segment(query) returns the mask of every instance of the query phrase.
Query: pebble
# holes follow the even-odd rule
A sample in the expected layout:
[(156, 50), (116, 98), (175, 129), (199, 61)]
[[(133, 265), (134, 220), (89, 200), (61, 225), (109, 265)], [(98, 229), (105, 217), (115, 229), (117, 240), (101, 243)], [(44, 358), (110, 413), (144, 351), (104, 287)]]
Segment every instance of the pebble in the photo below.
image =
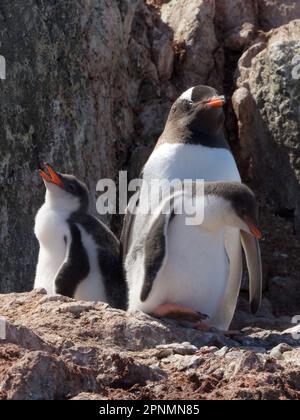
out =
[(160, 345), (156, 346), (156, 349), (160, 351), (156, 354), (156, 357), (160, 358), (167, 357), (170, 355), (175, 354), (183, 355), (183, 356), (187, 355), (191, 355), (195, 354), (198, 350), (198, 348), (190, 343), (188, 342), (185, 342), (181, 343), (173, 343), (164, 345)]
[(283, 358), (283, 354), (287, 352), (292, 351), (293, 349), (292, 347), (285, 343), (281, 343), (275, 347), (270, 351), (270, 356), (275, 359), (280, 360), (284, 359)]
[(68, 303), (62, 304), (59, 308), (59, 312), (64, 313), (70, 312), (71, 313), (75, 315), (78, 315), (82, 313), (83, 312), (88, 311), (94, 309), (94, 305), (87, 303), (81, 302), (83, 303), (79, 303), (73, 302), (75, 303)]
[(229, 348), (225, 346), (225, 347), (222, 348), (214, 353), (217, 357), (226, 357), (224, 356), (228, 353), (229, 349)]

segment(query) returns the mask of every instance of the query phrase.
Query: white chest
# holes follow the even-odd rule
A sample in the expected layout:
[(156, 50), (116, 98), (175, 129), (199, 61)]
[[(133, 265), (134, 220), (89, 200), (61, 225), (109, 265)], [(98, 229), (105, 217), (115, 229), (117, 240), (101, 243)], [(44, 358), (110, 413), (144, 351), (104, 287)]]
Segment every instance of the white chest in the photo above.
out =
[(153, 152), (145, 166), (144, 171), (144, 177), (146, 180), (155, 178), (172, 180), (177, 178), (182, 180), (185, 179), (203, 179), (207, 181), (240, 181), (240, 176), (233, 156), (229, 150), (218, 148), (211, 148), (199, 145), (169, 144), (167, 143), (160, 146)]
[(54, 293), (54, 279), (66, 257), (67, 243), (70, 239), (70, 235), (69, 226), (67, 222), (68, 215), (63, 212), (59, 212), (49, 209), (45, 206), (43, 206), (38, 213), (36, 217), (35, 230), (35, 234), (39, 242), (40, 248), (36, 273), (35, 284), (35, 288), (44, 287), (50, 295)]

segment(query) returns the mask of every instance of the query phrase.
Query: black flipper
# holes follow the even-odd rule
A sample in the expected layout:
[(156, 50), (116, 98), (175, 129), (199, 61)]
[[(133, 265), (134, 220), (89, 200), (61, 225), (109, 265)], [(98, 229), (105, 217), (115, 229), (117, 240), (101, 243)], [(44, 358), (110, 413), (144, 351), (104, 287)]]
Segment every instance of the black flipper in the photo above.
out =
[(125, 213), (121, 235), (120, 241), (121, 243), (121, 258), (124, 264), (130, 245), (130, 238), (132, 230), (133, 225), (135, 220), (136, 210), (139, 204), (139, 199), (140, 191), (133, 195), (129, 201), (128, 206)]
[(175, 215), (174, 210), (174, 202), (173, 198), (169, 198), (171, 203), (170, 210), (167, 214), (160, 212), (157, 216), (153, 218), (149, 231), (145, 240), (144, 249), (144, 263), (145, 275), (141, 295), (141, 301), (145, 301), (148, 297), (152, 289), (155, 280), (159, 272), (162, 268), (167, 259), (167, 232), (169, 224)]
[(106, 225), (91, 215), (84, 215), (73, 215), (71, 222), (75, 224), (79, 224), (86, 232), (92, 236), (98, 247), (98, 259), (100, 270), (102, 274), (105, 288), (109, 304), (115, 308), (126, 309), (127, 303), (127, 288), (123, 274), (120, 252), (120, 243), (115, 236)]
[(56, 277), (55, 282), (55, 293), (73, 298), (78, 286), (87, 276), (90, 269), (88, 256), (82, 243), (80, 231), (76, 225), (70, 223), (70, 229), (71, 237), (69, 243), (67, 241), (67, 258)]

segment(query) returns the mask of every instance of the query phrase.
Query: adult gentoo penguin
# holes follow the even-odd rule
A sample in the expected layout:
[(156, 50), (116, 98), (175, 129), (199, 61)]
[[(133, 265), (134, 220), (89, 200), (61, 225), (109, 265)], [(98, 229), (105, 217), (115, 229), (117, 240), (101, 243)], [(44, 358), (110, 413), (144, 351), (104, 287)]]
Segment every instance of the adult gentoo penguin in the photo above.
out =
[[(138, 309), (151, 314), (173, 316), (196, 320), (200, 314), (204, 314), (208, 317), (206, 325), (222, 329), (226, 326), (222, 322), (215, 322), (224, 298), (228, 281), (230, 263), (224, 243), (225, 225), (240, 229), (245, 245), (245, 252), (251, 279), (250, 298), (255, 307), (259, 306), (261, 297), (261, 284), (259, 280), (261, 268), (257, 258), (257, 242), (251, 240), (252, 236), (260, 240), (261, 234), (257, 227), (257, 211), (255, 198), (250, 189), (241, 183), (216, 182), (204, 184), (204, 194), (197, 194), (194, 188), (176, 191), (164, 200), (150, 218), (141, 233), (141, 238), (132, 251), (136, 253), (137, 262), (136, 266), (143, 267), (142, 270), (132, 266), (128, 267), (131, 284), (129, 291), (129, 307)], [(188, 214), (177, 210), (188, 206), (182, 206), (180, 200), (191, 200), (203, 200), (198, 207), (202, 204), (204, 209), (204, 218), (197, 224), (191, 225), (187, 223)], [(199, 323), (202, 328), (206, 324)]]
[(45, 164), (45, 170), (39, 169), (40, 175), (44, 181), (46, 188), (45, 202), (38, 212), (35, 221), (35, 234), (39, 242), (40, 248), (34, 288), (45, 288), (49, 294), (62, 294), (76, 299), (107, 302), (116, 307), (124, 308), (126, 304), (126, 289), (122, 271), (120, 255), (120, 245), (118, 240), (106, 226), (88, 213), (89, 199), (89, 194), (87, 186), (73, 176), (57, 173), (49, 164)]
[[(171, 181), (175, 179), (184, 180), (195, 180), (203, 179), (209, 182), (219, 181), (234, 182), (241, 182), (238, 169), (223, 132), (224, 115), (223, 108), (225, 101), (213, 88), (205, 86), (198, 86), (188, 90), (179, 97), (172, 106), (163, 132), (159, 139), (153, 152), (143, 168), (142, 175), (143, 182), (138, 199), (136, 195), (131, 200), (124, 222), (122, 237), (122, 248), (125, 271), (130, 290), (136, 287), (134, 272), (142, 272), (144, 267), (137, 255), (144, 226), (148, 224), (150, 215), (145, 214), (144, 207), (157, 199), (154, 192), (149, 195), (147, 185), (154, 179)], [(242, 277), (242, 252), (240, 228), (225, 225), (224, 230), (224, 244), (230, 263), (225, 292), (214, 319), (211, 324), (222, 329), (228, 328), (234, 315)], [(260, 284), (262, 280), (260, 268), (261, 264), (259, 246), (255, 237), (246, 240), (251, 247), (256, 251), (256, 258), (251, 259), (250, 273), (256, 273), (257, 278), (250, 278), (251, 283)], [(253, 313), (258, 309), (259, 299), (250, 302)], [(129, 302), (130, 308), (135, 308), (134, 302)], [(194, 237), (194, 245), (197, 249), (197, 241)], [(134, 216), (130, 209), (134, 209), (136, 205)], [(205, 296), (209, 300), (212, 296)], [(246, 246), (243, 239), (243, 246)]]

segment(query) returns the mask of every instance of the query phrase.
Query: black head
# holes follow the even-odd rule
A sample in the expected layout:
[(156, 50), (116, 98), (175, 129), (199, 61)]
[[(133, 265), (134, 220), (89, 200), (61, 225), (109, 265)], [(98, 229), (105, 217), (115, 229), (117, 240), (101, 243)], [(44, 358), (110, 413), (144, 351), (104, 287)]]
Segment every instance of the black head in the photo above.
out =
[(254, 194), (246, 185), (238, 183), (225, 183), (225, 188), (223, 192), (224, 198), (230, 201), (231, 206), (235, 213), (248, 227), (251, 233), (259, 239), (263, 236), (257, 227), (258, 225), (258, 209), (256, 199)]
[[(225, 223), (231, 226), (235, 226), (252, 234), (259, 239), (263, 236), (258, 228), (258, 209), (256, 199), (254, 193), (245, 185), (238, 182), (206, 182), (204, 185), (205, 194), (223, 199), (219, 208), (223, 208), (223, 216), (225, 219)], [(222, 203), (227, 205), (223, 207)]]
[(78, 180), (74, 175), (62, 174), (54, 170), (49, 164), (45, 164), (45, 170), (40, 169), (39, 172), (44, 181), (51, 198), (53, 204), (57, 203), (73, 212), (85, 212), (88, 210), (89, 202), (89, 192), (87, 186), (82, 182)]
[(224, 96), (220, 96), (218, 92), (212, 87), (199, 85), (188, 90), (181, 95), (172, 106), (168, 119), (168, 123), (183, 125), (190, 129), (193, 132), (206, 133), (210, 134), (218, 131), (222, 128), (224, 121), (223, 105), (225, 104), (225, 100)]

